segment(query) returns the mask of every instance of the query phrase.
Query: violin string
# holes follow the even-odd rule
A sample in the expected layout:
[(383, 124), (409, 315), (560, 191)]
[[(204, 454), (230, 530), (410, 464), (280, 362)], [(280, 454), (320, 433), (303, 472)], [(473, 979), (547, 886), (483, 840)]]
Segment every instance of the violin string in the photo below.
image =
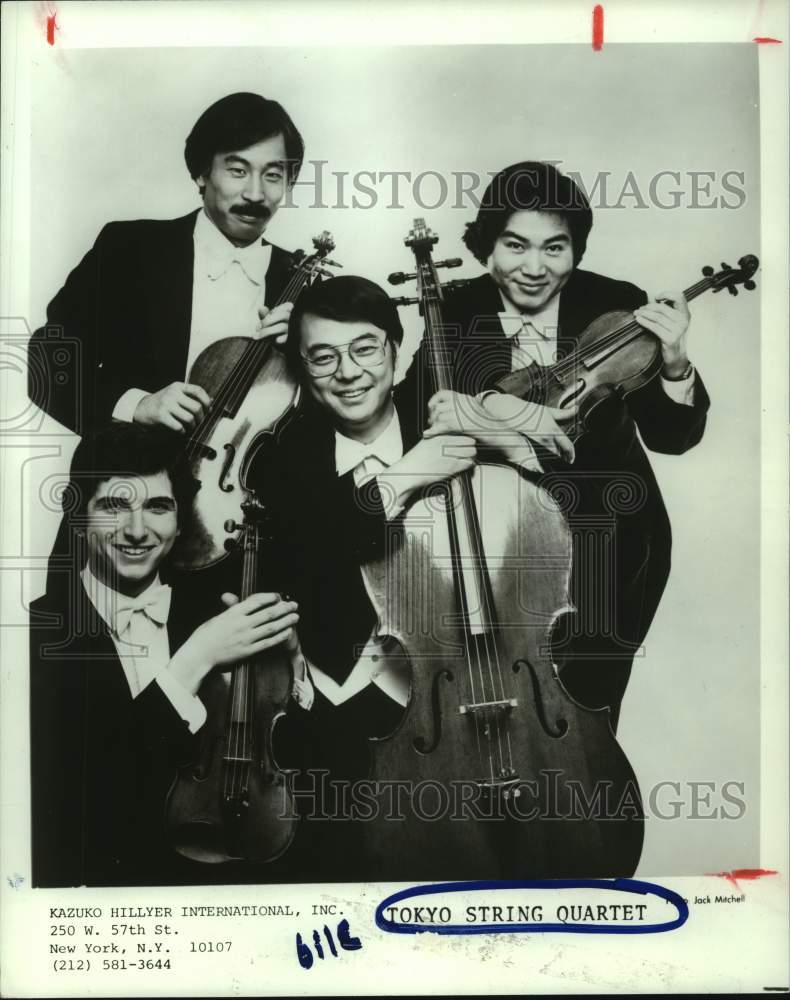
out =
[[(594, 343), (578, 350), (562, 361), (550, 368), (551, 373), (561, 377), (572, 374), (580, 362), (599, 353), (603, 349), (614, 346), (620, 338), (630, 338), (642, 332), (644, 328), (639, 325), (635, 320), (631, 320), (601, 338)], [(696, 297), (712, 285), (712, 278), (704, 278), (684, 291), (684, 298), (688, 301)]]
[[(217, 392), (211, 409), (191, 432), (187, 446), (188, 451), (193, 454), (197, 448), (207, 440), (226, 408), (232, 409), (234, 404), (248, 391), (251, 382), (261, 365), (263, 355), (268, 352), (270, 345), (266, 340), (257, 339), (249, 344)], [(295, 272), (289, 280), (276, 302), (275, 307), (287, 301), (292, 301), (309, 279), (316, 257), (311, 257), (297, 265)]]

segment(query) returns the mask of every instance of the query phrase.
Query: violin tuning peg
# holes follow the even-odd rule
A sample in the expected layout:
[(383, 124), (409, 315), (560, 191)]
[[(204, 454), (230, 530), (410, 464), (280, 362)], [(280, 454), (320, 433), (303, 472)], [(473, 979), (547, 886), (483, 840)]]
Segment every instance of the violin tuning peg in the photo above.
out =
[(393, 303), (397, 306), (402, 306), (415, 304), (419, 302), (419, 297), (412, 297), (400, 296), (392, 299)]
[(755, 282), (749, 279), (744, 282), (744, 288), (749, 291), (753, 290), (756, 286)]
[(462, 266), (463, 261), (459, 258), (451, 258), (436, 262), (435, 263), (434, 267), (438, 268), (442, 267), (453, 268)]
[(722, 261), (721, 267), (723, 271), (728, 271), (732, 270), (731, 266), (723, 262)]
[(709, 277), (713, 276), (714, 272), (714, 268), (710, 266), (706, 266), (702, 268), (702, 273), (704, 277)]
[(729, 285), (728, 290), (731, 295), (737, 298), (738, 292), (737, 288), (733, 285)]
[(328, 259), (324, 259), (322, 263), (326, 266), (342, 268), (343, 266), (342, 264), (333, 260)]

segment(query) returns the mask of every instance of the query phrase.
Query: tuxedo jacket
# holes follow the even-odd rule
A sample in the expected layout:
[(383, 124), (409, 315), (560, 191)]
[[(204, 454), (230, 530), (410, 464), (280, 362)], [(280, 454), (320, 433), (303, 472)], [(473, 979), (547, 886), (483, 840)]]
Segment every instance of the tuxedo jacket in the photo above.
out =
[[(299, 633), (305, 655), (341, 686), (353, 668), (377, 621), (360, 573), (360, 564), (384, 552), (387, 524), (381, 497), (374, 479), (360, 488), (354, 484), (353, 470), (338, 478), (335, 461), (335, 430), (319, 407), (304, 395), (275, 441), (266, 452), (260, 451), (250, 469), (250, 484), (262, 497), (271, 515), (272, 538), (267, 561), (281, 581), (279, 585), (299, 603)], [(401, 405), (397, 388), (394, 399), (401, 423), (404, 453), (420, 439), (416, 413)]]
[[(34, 333), (29, 346), (29, 394), (32, 401), (63, 425), (82, 435), (109, 423), (117, 400), (131, 387), (154, 393), (174, 381), (185, 380), (191, 321), (196, 211), (175, 220), (143, 220), (108, 223), (47, 308), (47, 324)], [(292, 258), (286, 251), (274, 246), (266, 276), (265, 305), (272, 307), (285, 285)]]
[[(72, 588), (64, 586), (32, 603), (30, 637), (30, 688), (33, 878), (35, 886), (154, 884), (182, 881), (180, 859), (167, 848), (164, 835), (164, 801), (179, 765), (189, 762), (195, 750), (195, 738), (156, 682), (152, 682), (134, 700), (108, 628), (93, 606), (77, 576)], [(172, 652), (188, 637), (185, 614), (174, 595), (167, 628)]]

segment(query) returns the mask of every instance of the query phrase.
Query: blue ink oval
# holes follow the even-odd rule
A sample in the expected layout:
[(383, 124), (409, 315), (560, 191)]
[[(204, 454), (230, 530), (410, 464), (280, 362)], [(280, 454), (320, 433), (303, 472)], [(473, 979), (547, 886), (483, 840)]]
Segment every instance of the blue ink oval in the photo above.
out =
[[(666, 932), (677, 929), (685, 923), (689, 915), (688, 905), (683, 898), (672, 890), (650, 882), (622, 878), (618, 879), (578, 879), (450, 882), (432, 885), (421, 885), (402, 890), (384, 899), (377, 907), (375, 913), (375, 924), (384, 932), (405, 934), (426, 933), (451, 934), (514, 933), (536, 932), (633, 934)], [(386, 919), (383, 914), (386, 909), (404, 900), (443, 893), (485, 891), (507, 889), (559, 889), (582, 888), (623, 892), (644, 896), (651, 895), (664, 900), (677, 908), (677, 917), (669, 921), (645, 925), (596, 925), (575, 923), (461, 924), (432, 925), (401, 923)]]

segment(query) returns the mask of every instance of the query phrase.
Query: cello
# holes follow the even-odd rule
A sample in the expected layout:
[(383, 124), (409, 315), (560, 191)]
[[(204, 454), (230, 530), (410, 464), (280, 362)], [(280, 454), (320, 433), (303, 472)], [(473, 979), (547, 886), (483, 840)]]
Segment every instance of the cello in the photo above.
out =
[[(293, 839), (299, 821), (292, 792), (291, 770), (278, 768), (272, 747), (274, 724), (286, 712), (292, 688), (292, 671), (287, 655), (277, 645), (250, 661), (236, 664), (229, 673), (212, 671), (200, 690), (207, 709), (207, 719), (201, 731), (199, 758), (179, 771), (168, 794), (165, 809), (165, 823), (172, 846), (180, 854), (194, 861), (214, 864), (236, 860), (268, 862), (284, 854)], [(227, 531), (239, 531), (242, 556), (240, 601), (259, 591), (260, 549), (269, 524), (265, 508), (254, 493), (248, 490), (242, 507), (244, 518), (241, 524), (228, 524)]]
[[(358, 824), (365, 877), (398, 880), (631, 875), (639, 861), (643, 837), (643, 812), (636, 778), (610, 727), (608, 709), (589, 710), (576, 703), (565, 691), (550, 653), (551, 632), (560, 615), (570, 612), (568, 590), (571, 566), (571, 538), (568, 524), (553, 498), (516, 467), (485, 462), (412, 498), (401, 517), (387, 525), (386, 555), (363, 564), (363, 578), (378, 620), (376, 638), (394, 659), (406, 660), (411, 669), (411, 692), (403, 720), (395, 733), (371, 743), (374, 816)], [(437, 239), (419, 218), (406, 241), (415, 254), (419, 298), (435, 391), (453, 387), (452, 363), (442, 326), (442, 290), (430, 252)], [(392, 791), (405, 785), (411, 789), (410, 805), (394, 813)]]
[[(212, 399), (212, 406), (188, 433), (184, 450), (191, 461), (193, 474), (202, 485), (194, 501), (192, 529), (178, 539), (173, 551), (172, 565), (180, 570), (194, 570), (213, 565), (222, 560), (238, 538), (238, 527), (229, 532), (225, 525), (242, 523), (243, 484), (246, 456), (257, 449), (262, 434), (275, 434), (282, 418), (289, 410), (296, 394), (297, 386), (283, 355), (270, 338), (229, 337), (210, 345), (196, 358), (187, 381), (202, 386)], [(315, 252), (308, 257), (296, 253), (294, 269), (274, 306), (293, 301), (320, 274), (329, 274), (325, 266), (340, 266), (326, 257), (335, 248), (331, 235), (325, 231), (313, 240)]]
[[(578, 413), (562, 425), (570, 440), (576, 441), (604, 417), (608, 400), (625, 397), (658, 376), (661, 369), (660, 342), (652, 333), (639, 326), (631, 313), (616, 310), (598, 317), (581, 333), (575, 351), (550, 366), (542, 367), (535, 363), (504, 376), (495, 383), (497, 390), (541, 405), (559, 408), (579, 406)], [(752, 278), (760, 264), (755, 255), (745, 255), (739, 259), (737, 269), (722, 262), (722, 269), (715, 273), (711, 266), (702, 268), (703, 278), (683, 291), (684, 297), (688, 302), (709, 289), (719, 293), (726, 288), (731, 296), (737, 296), (737, 286), (742, 285), (749, 292), (756, 287)]]

